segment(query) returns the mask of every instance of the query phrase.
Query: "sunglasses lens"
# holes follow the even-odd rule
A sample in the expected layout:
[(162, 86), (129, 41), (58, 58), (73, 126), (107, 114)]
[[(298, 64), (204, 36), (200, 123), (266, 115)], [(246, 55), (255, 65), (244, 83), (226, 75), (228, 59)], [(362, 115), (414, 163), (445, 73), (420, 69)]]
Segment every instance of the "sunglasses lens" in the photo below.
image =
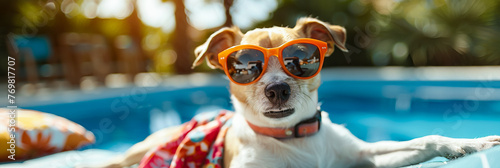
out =
[(227, 58), (227, 67), (230, 77), (236, 82), (243, 84), (249, 83), (257, 79), (261, 74), (263, 70), (264, 62), (264, 55), (261, 51), (252, 49), (243, 49), (234, 52), (230, 54)]
[(316, 45), (305, 43), (296, 43), (298, 44), (291, 45), (283, 49), (283, 59), (284, 64), (289, 72), (294, 75), (300, 77), (308, 77), (313, 76), (317, 72), (321, 65), (321, 60), (320, 51)]

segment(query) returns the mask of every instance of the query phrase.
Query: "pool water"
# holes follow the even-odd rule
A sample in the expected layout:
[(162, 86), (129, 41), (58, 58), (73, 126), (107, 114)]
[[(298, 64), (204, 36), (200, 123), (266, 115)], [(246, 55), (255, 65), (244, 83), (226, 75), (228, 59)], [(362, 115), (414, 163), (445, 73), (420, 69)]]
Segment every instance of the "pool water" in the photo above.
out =
[[(425, 80), (414, 78), (388, 79), (372, 76), (372, 70), (363, 71), (364, 74), (351, 77), (339, 76), (345, 71), (338, 69), (322, 72), (322, 84), (318, 91), (321, 109), (330, 114), (331, 120), (336, 123), (345, 125), (353, 134), (362, 139), (370, 142), (384, 140), (408, 140), (426, 135), (437, 134), (450, 137), (461, 138), (474, 138), (492, 135), (500, 135), (500, 81), (468, 80)], [(180, 85), (166, 85), (151, 87), (100, 88), (92, 91), (59, 94), (39, 101), (33, 99), (19, 103), (22, 108), (38, 110), (55, 114), (69, 119), (85, 127), (96, 135), (96, 143), (85, 148), (95, 148), (121, 152), (159, 129), (180, 124), (189, 120), (198, 113), (223, 109), (232, 110), (228, 85), (222, 74), (208, 75), (212, 82), (202, 84)]]

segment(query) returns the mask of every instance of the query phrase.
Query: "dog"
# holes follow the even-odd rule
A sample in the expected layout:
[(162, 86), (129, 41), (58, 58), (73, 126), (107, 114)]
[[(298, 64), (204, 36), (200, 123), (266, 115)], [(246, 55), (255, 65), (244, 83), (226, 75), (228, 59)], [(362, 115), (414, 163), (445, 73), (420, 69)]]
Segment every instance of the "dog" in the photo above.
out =
[[(335, 124), (330, 121), (327, 113), (318, 111), (318, 88), (321, 84), (318, 63), (324, 58), (332, 54), (335, 46), (346, 53), (346, 32), (343, 27), (327, 23), (314, 18), (299, 18), (294, 28), (280, 27), (254, 29), (244, 34), (236, 27), (223, 28), (212, 34), (205, 43), (195, 49), (196, 59), (192, 67), (202, 64), (204, 59), (211, 68), (224, 70), (230, 79), (231, 98), (235, 111), (233, 123), (227, 132), (224, 141), (223, 166), (228, 167), (342, 167), (398, 167), (420, 163), (438, 156), (454, 158), (493, 147), (500, 144), (500, 136), (491, 136), (475, 139), (457, 139), (434, 135), (427, 136), (403, 142), (387, 141), (368, 143), (357, 138), (343, 126)], [(133, 146), (122, 156), (116, 158), (102, 167), (124, 167), (139, 163), (148, 150), (163, 143), (166, 136), (179, 130), (179, 126), (161, 130), (151, 135), (143, 141)], [(315, 55), (314, 59), (307, 56)]]

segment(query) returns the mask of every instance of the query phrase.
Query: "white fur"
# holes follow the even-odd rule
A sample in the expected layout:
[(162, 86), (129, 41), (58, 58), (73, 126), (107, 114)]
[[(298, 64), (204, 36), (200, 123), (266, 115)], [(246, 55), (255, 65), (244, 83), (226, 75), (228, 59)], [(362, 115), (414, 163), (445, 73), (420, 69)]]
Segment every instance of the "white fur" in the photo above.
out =
[[(455, 139), (438, 136), (428, 136), (404, 142), (387, 141), (374, 143), (367, 143), (355, 137), (343, 126), (331, 123), (327, 113), (322, 113), (322, 123), (320, 131), (315, 135), (308, 137), (279, 140), (272, 137), (257, 134), (248, 126), (247, 121), (253, 124), (266, 127), (290, 127), (304, 119), (312, 117), (315, 113), (318, 102), (317, 97), (317, 90), (311, 91), (297, 79), (293, 79), (283, 71), (276, 57), (271, 57), (267, 70), (262, 78), (250, 88), (255, 89), (244, 93), (248, 98), (246, 102), (240, 102), (233, 94), (231, 98), (236, 112), (231, 129), (241, 143), (238, 148), (239, 153), (231, 159), (231, 167), (254, 167), (259, 168), (268, 167), (273, 168), (282, 167), (396, 167), (419, 163), (437, 156), (459, 157), (467, 153), (479, 151), (500, 144), (500, 136), (492, 136), (480, 139)], [(292, 94), (285, 106), (295, 108), (295, 113), (289, 116), (277, 119), (269, 118), (264, 116), (265, 109), (272, 106), (263, 93), (266, 86), (274, 82), (286, 82), (290, 85)]]
[(322, 113), (323, 118), (321, 131), (311, 137), (287, 139), (285, 140), (278, 140), (274, 138), (257, 134), (254, 133), (245, 121), (243, 116), (238, 113), (234, 116), (233, 123), (239, 124), (233, 124), (232, 129), (238, 130), (236, 135), (243, 140), (239, 153), (231, 162), (231, 167), (268, 167), (272, 168), (279, 167), (349, 167), (360, 161), (358, 156), (359, 146), (363, 142), (355, 137), (346, 129), (343, 126), (332, 124), (328, 117), (327, 113)]

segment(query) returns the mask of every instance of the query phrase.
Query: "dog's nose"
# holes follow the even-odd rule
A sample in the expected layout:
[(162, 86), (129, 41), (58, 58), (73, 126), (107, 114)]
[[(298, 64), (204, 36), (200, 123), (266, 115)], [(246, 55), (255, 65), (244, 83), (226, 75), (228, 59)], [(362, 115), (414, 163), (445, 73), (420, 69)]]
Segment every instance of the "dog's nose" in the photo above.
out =
[(268, 85), (265, 90), (265, 94), (271, 103), (275, 104), (279, 104), (284, 103), (289, 99), (291, 92), (290, 86), (287, 83), (281, 82), (277, 83), (273, 83)]

